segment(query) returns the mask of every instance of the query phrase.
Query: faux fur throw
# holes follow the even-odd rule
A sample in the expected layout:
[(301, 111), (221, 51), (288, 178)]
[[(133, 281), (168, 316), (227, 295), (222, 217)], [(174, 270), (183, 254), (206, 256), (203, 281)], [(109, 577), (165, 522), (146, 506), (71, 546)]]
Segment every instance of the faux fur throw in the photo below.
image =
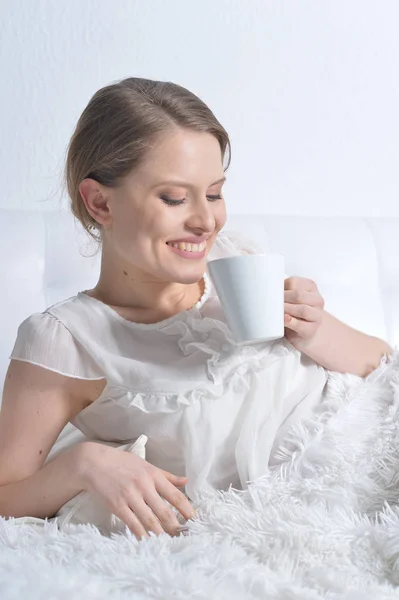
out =
[(0, 518), (0, 596), (1, 600), (150, 599), (237, 599), (314, 600), (318, 599), (381, 600), (399, 598), (399, 452), (399, 349), (365, 379), (350, 375), (330, 374), (327, 397), (312, 420), (296, 427), (282, 451), (283, 464), (252, 484), (247, 491), (218, 492), (203, 498), (199, 512), (199, 519), (191, 524), (189, 535), (172, 538), (166, 535), (138, 543), (128, 530), (105, 538), (92, 526), (69, 526), (61, 533), (53, 521), (41, 526), (18, 524)]

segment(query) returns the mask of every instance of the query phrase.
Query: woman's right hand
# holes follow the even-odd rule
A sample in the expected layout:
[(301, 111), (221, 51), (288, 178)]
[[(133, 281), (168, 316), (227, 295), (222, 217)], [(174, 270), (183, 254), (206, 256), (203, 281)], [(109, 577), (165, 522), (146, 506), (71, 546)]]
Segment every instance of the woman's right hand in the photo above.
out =
[(195, 512), (188, 499), (178, 488), (184, 486), (187, 482), (187, 478), (177, 476), (156, 467), (140, 457), (126, 451), (93, 442), (82, 442), (81, 447), (81, 473), (84, 489), (93, 494), (98, 495), (109, 510), (123, 521), (138, 538), (147, 537), (149, 532), (160, 534), (166, 532), (175, 536), (181, 526), (175, 514), (167, 504), (165, 499), (182, 514), (186, 520), (195, 516)]

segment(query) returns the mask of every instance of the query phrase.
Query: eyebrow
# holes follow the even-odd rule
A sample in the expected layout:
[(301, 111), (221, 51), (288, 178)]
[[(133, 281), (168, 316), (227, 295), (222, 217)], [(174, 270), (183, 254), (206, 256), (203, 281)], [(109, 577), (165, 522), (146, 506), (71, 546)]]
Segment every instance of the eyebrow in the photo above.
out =
[[(176, 180), (168, 180), (170, 181), (166, 181), (160, 182), (151, 187), (153, 187), (153, 188), (157, 187), (161, 185), (168, 184), (184, 187), (191, 188), (189, 187), (194, 187), (193, 185), (187, 182), (180, 181)], [(225, 182), (226, 181), (226, 177), (222, 177), (222, 178), (210, 184), (211, 186), (216, 184)]]

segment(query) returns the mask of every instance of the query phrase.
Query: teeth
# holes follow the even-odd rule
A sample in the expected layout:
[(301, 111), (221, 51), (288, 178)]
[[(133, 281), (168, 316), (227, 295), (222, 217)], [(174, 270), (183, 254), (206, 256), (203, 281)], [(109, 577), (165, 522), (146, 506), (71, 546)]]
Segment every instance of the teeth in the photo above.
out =
[(193, 252), (202, 252), (206, 247), (206, 242), (203, 242), (199, 244), (194, 244), (182, 242), (178, 243), (167, 243), (170, 245), (176, 248), (184, 251)]

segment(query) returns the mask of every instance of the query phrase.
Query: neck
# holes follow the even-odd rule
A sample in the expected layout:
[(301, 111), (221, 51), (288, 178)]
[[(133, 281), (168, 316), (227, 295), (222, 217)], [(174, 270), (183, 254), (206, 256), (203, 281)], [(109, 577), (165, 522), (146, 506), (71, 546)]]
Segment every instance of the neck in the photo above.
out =
[(116, 309), (132, 309), (143, 316), (150, 313), (154, 316), (169, 316), (181, 311), (190, 309), (197, 303), (204, 291), (204, 279), (189, 284), (173, 282), (157, 278), (133, 265), (103, 251), (102, 256), (100, 277), (95, 287), (87, 292), (92, 296)]

